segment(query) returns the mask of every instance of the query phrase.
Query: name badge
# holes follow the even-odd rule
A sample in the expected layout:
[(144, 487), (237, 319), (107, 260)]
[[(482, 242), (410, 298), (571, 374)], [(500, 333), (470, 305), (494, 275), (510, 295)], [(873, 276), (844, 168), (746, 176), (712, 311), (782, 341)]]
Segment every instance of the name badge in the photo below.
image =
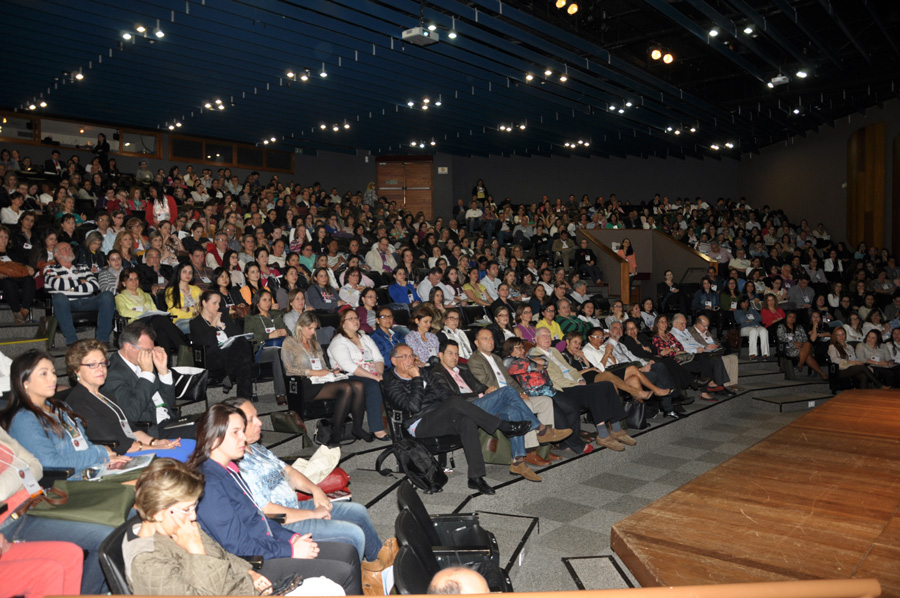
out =
[(9, 257), (4, 255), (5, 256), (0, 256), (0, 262), (9, 262), (13, 261)]
[(706, 300), (705, 305), (707, 308), (711, 308), (712, 306), (712, 305), (711, 301), (707, 301)]
[(88, 444), (85, 438), (79, 433), (75, 436), (70, 436), (72, 444), (76, 451), (84, 451), (88, 449)]
[(201, 275), (200, 279), (202, 283), (206, 284), (210, 284), (211, 282), (211, 281), (208, 277), (202, 276)]
[(36, 496), (42, 494), (43, 490), (34, 475), (26, 463), (16, 469), (24, 487), (30, 496)]
[(228, 338), (227, 334), (222, 330), (218, 330), (217, 329), (216, 334), (217, 341), (220, 345), (224, 343)]
[(414, 300), (412, 292), (408, 292), (408, 299), (411, 304)]
[(311, 358), (310, 361), (311, 365), (311, 369), (317, 370), (321, 370), (324, 369), (322, 362), (322, 360), (318, 358)]
[(711, 285), (711, 290), (716, 291), (717, 289), (717, 285)]
[(266, 334), (270, 334), (275, 331), (275, 327), (266, 327), (265, 330)]
[(29, 250), (32, 249), (32, 244), (30, 243), (24, 243), (23, 245), (23, 249)]
[(749, 314), (746, 316), (748, 321), (752, 321), (756, 318), (755, 317), (753, 314)]
[(737, 302), (735, 301), (731, 301), (731, 309), (734, 310), (737, 308)]
[(132, 311), (139, 312), (143, 312), (144, 310), (143, 306), (139, 306), (132, 307)]

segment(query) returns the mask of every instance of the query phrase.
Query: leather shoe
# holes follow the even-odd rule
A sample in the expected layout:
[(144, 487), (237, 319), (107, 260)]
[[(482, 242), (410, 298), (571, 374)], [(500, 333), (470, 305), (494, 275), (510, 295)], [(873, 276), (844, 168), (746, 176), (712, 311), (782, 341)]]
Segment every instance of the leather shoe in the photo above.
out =
[(570, 428), (560, 429), (556, 429), (551, 426), (547, 426), (543, 434), (539, 432), (537, 434), (538, 443), (543, 444), (557, 443), (571, 435), (572, 431)]
[(671, 418), (675, 420), (677, 420), (681, 419), (681, 415), (680, 415), (676, 412), (673, 410), (674, 411), (664, 412), (664, 416)]
[(287, 404), (287, 400), (286, 395), (277, 395), (276, 397), (276, 401), (277, 405), (282, 406), (286, 406)]
[(611, 437), (602, 438), (598, 437), (596, 441), (598, 446), (608, 448), (615, 451), (620, 452), (625, 451), (625, 445), (615, 439)]
[(531, 422), (526, 420), (521, 421), (515, 421), (503, 422), (498, 428), (507, 438), (519, 436), (523, 435), (530, 431), (532, 426)]
[(515, 475), (520, 475), (529, 481), (536, 482), (541, 482), (542, 478), (528, 467), (528, 465), (523, 461), (511, 464), (510, 469), (510, 474)]
[(551, 451), (548, 452), (548, 456), (547, 458), (549, 462), (553, 462), (557, 461), (562, 460), (562, 456), (556, 454)]
[(683, 394), (677, 399), (672, 400), (677, 404), (682, 405), (689, 405), (695, 402), (695, 399)]
[(528, 451), (524, 459), (525, 462), (531, 465), (541, 467), (549, 465), (550, 461), (541, 457), (536, 451)]
[(687, 412), (682, 405), (678, 404), (677, 404), (673, 406), (673, 411), (680, 416), (686, 416)]
[(725, 387), (724, 390), (725, 394), (729, 395), (730, 396), (734, 396), (738, 393), (732, 388), (730, 387)]
[(486, 495), (495, 495), (495, 490), (485, 481), (483, 477), (478, 477), (476, 478), (470, 478), (468, 481), (468, 487)]
[(635, 439), (629, 436), (625, 430), (621, 430), (619, 431), (611, 431), (610, 434), (611, 437), (622, 444), (629, 446), (636, 446), (637, 443)]
[(724, 390), (724, 386), (718, 385), (714, 383), (711, 383), (711, 385), (707, 385), (705, 389), (703, 389), (707, 392), (720, 392)]

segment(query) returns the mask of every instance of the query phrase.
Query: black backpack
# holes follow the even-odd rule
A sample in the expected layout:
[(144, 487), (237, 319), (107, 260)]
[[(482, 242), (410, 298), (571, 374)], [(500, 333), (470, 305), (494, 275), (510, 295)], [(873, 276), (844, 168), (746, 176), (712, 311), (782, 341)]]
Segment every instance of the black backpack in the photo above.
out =
[(398, 464), (398, 471), (406, 475), (412, 484), (428, 493), (440, 492), (449, 479), (432, 454), (417, 441), (411, 438), (402, 438), (397, 440), (380, 454), (375, 465), (377, 471), (384, 476), (388, 476), (395, 472), (382, 466), (387, 456), (394, 455)]

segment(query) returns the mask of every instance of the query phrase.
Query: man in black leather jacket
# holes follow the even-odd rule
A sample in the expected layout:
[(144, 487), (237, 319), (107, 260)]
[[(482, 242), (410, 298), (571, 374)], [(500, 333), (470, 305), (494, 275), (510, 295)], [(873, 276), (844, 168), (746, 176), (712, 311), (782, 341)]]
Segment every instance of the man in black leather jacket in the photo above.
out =
[(468, 487), (489, 495), (496, 493), (483, 477), (486, 473), (485, 464), (481, 451), (478, 427), (492, 435), (498, 429), (508, 437), (525, 434), (531, 427), (531, 421), (508, 422), (490, 414), (459, 396), (452, 396), (444, 386), (437, 384), (433, 374), (430, 370), (416, 368), (411, 347), (405, 344), (398, 344), (391, 350), (390, 357), (394, 367), (384, 374), (383, 387), (383, 397), (388, 406), (406, 412), (403, 425), (413, 437), (424, 438), (456, 434), (460, 437), (468, 464)]

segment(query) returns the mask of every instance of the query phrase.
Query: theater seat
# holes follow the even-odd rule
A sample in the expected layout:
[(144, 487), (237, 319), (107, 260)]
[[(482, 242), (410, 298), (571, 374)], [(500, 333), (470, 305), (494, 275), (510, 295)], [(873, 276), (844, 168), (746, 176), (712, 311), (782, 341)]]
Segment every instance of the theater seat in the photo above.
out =
[(128, 529), (141, 522), (140, 517), (133, 517), (118, 527), (101, 543), (98, 552), (101, 567), (105, 575), (113, 595), (128, 595), (132, 594), (125, 575), (125, 566), (122, 545)]

